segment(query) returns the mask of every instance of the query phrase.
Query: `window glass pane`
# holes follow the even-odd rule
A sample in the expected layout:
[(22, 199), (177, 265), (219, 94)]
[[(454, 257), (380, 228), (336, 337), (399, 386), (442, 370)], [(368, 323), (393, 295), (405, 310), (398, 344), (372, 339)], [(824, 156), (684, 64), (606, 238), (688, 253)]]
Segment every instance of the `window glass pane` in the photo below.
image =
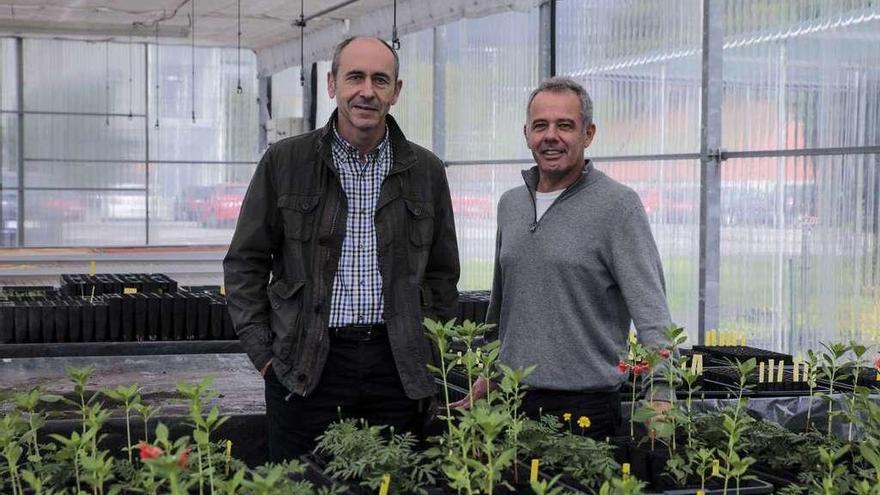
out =
[[(236, 49), (196, 48), (195, 83), (195, 123), (193, 117), (192, 67), (189, 47), (162, 45), (157, 59), (159, 65), (158, 114), (156, 110), (156, 98), (155, 79), (150, 82), (150, 160), (215, 161), (254, 161), (257, 157), (258, 121), (256, 59), (253, 52), (241, 51), (241, 95), (237, 91), (239, 77), (238, 54)], [(153, 72), (151, 78), (155, 77), (155, 46), (151, 50)], [(154, 127), (158, 117), (159, 127)]]
[(18, 224), (17, 220), (18, 216), (18, 192), (13, 189), (4, 188), (2, 191), (2, 212), (0, 212), (0, 218), (2, 218), (2, 224), (0, 224), (0, 246), (5, 247), (10, 247), (17, 246), (18, 240)]
[(128, 44), (63, 40), (35, 39), (24, 39), (24, 104), (27, 111), (52, 111), (130, 114), (144, 115), (144, 70), (145, 45), (141, 43)]
[(19, 144), (18, 140), (19, 128), (19, 120), (17, 115), (13, 114), (0, 114), (0, 169), (2, 169), (2, 188), (14, 188), (18, 186), (18, 170)]
[(446, 67), (446, 158), (450, 160), (471, 160), (524, 158), (529, 156), (522, 133), (528, 96), (538, 81), (538, 8), (527, 13), (511, 12), (475, 19), (465, 19), (443, 26), (441, 30), (447, 52)]
[(25, 219), (24, 224), (25, 246), (88, 246), (141, 245), (145, 243), (145, 190), (117, 191), (87, 191), (25, 190)]
[(560, 0), (557, 5), (557, 72), (574, 78), (583, 84), (591, 95), (594, 105), (594, 117), (600, 138), (591, 148), (593, 156), (608, 156), (694, 152), (699, 151), (701, 80), (701, 2), (697, 0), (663, 0), (648, 2), (609, 2), (601, 0)]
[(724, 96), (722, 106), (724, 147), (730, 150), (748, 150), (832, 147), (880, 144), (880, 4), (870, 0), (837, 1), (833, 0), (786, 2), (755, 2), (748, 0), (731, 0), (724, 2), (727, 17), (723, 57)]
[(226, 244), (230, 242), (244, 196), (256, 165), (200, 164), (196, 163), (176, 164), (155, 164), (151, 166), (150, 183), (150, 243), (160, 245), (197, 244)]
[(819, 342), (857, 341), (868, 344), (876, 341), (880, 318), (880, 248), (877, 241), (880, 230), (880, 158), (876, 155), (850, 155), (846, 156), (770, 158), (728, 160), (722, 169), (721, 296), (721, 327), (747, 333), (754, 345), (793, 353), (819, 348)]

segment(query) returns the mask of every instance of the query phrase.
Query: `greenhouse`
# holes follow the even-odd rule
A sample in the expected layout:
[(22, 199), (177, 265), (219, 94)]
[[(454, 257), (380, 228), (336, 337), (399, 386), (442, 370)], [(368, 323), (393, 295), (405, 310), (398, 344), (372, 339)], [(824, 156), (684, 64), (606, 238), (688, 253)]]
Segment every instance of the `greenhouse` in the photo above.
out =
[(0, 488), (3, 494), (623, 494), (880, 494), (880, 7), (876, 0), (12, 0), (0, 4)]

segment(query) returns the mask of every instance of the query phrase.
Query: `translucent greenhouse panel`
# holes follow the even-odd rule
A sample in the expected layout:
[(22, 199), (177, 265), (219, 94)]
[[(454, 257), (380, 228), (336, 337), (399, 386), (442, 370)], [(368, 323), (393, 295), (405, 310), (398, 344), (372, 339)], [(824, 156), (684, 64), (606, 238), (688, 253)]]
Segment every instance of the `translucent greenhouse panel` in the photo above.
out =
[(299, 66), (288, 68), (271, 76), (272, 93), (271, 104), (272, 109), (271, 114), (273, 119), (286, 118), (303, 118), (303, 87), (300, 80), (301, 71)]
[(23, 48), (24, 70), (24, 104), (27, 111), (85, 112), (90, 113), (144, 114), (145, 73), (144, 69), (145, 45), (141, 43), (130, 44), (40, 39), (25, 39)]
[[(196, 48), (195, 83), (195, 95), (193, 95), (192, 72), (189, 47), (161, 45), (158, 54), (158, 109), (156, 87), (156, 48), (151, 46), (151, 78), (149, 90), (149, 110), (150, 160), (199, 161), (256, 161), (258, 157), (258, 120), (256, 60), (252, 51), (242, 51), (240, 68), (242, 93), (237, 92), (239, 78), (238, 55), (236, 49)], [(192, 118), (194, 96), (195, 123)], [(158, 118), (159, 128), (154, 127)]]
[(48, 162), (34, 161), (29, 160), (26, 164), (24, 176), (24, 188), (106, 188), (117, 189), (144, 188), (146, 183), (146, 165), (141, 163), (98, 162), (100, 163), (55, 161)]
[(150, 244), (162, 245), (226, 244), (230, 242), (244, 196), (256, 165), (207, 164), (191, 163), (152, 164), (150, 176)]
[(0, 247), (13, 247), (18, 245), (18, 211), (19, 207), (18, 202), (18, 191), (4, 187), (0, 193), (2, 196), (2, 215), (0, 215), (2, 219), (2, 225), (0, 225)]
[(727, 161), (722, 167), (721, 298), (721, 327), (745, 333), (755, 345), (791, 353), (819, 348), (819, 342), (857, 341), (866, 344), (877, 344), (880, 331), (880, 214), (880, 158), (876, 155), (849, 155), (828, 157), (765, 158)]
[(530, 156), (524, 142), (522, 132), (529, 92), (538, 84), (538, 9), (525, 13), (512, 12), (475, 19), (465, 19), (442, 27), (447, 54), (446, 73), (446, 159), (451, 160), (514, 159)]
[(455, 220), (461, 266), (460, 290), (487, 290), (491, 288), (493, 274), (497, 221), (497, 205), (502, 194), (508, 190), (524, 184), (521, 173), (522, 165), (464, 165), (447, 167), (447, 174)]
[(433, 30), (429, 29), (403, 37), (401, 41), (401, 48), (399, 52), (401, 71), (399, 78), (404, 82), (397, 104), (390, 111), (400, 125), (402, 130), (409, 140), (432, 150), (433, 114), (434, 88), (433, 81)]
[(688, 344), (697, 343), (698, 315), (699, 232), (700, 198), (700, 166), (698, 161), (673, 161), (643, 162), (602, 162), (596, 164), (597, 169), (632, 188), (638, 193), (648, 216), (664, 269), (668, 305), (674, 322), (685, 327), (688, 333)]
[(16, 46), (14, 38), (0, 38), (0, 110), (6, 111), (17, 110), (18, 102), (17, 86), (16, 82), (17, 64)]
[(19, 128), (19, 120), (16, 114), (5, 113), (0, 115), (0, 169), (2, 169), (2, 188), (13, 188), (18, 186)]
[(727, 25), (724, 47), (723, 145), (730, 150), (755, 150), (880, 145), (880, 4), (870, 0), (837, 1), (833, 0), (758, 3), (748, 0), (725, 1)]
[(557, 73), (575, 78), (585, 86), (594, 101), (594, 120), (598, 127), (597, 140), (591, 148), (593, 156), (610, 156), (694, 152), (699, 152), (701, 88), (701, 0), (664, 0), (648, 2), (610, 2), (602, 0), (560, 0), (557, 5), (556, 25)]
[(68, 115), (25, 114), (25, 160), (145, 160), (144, 118), (113, 117), (95, 116)]
[(55, 246), (116, 246), (141, 245), (145, 243), (145, 217), (146, 201), (145, 190), (127, 190), (81, 191), (25, 190), (25, 219), (24, 223), (25, 245), (32, 247)]

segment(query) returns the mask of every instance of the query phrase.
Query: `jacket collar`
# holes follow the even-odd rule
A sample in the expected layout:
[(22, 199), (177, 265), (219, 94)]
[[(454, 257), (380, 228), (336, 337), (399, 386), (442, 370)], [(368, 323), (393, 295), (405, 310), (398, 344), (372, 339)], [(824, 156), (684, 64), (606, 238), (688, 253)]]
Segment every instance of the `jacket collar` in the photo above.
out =
[[(561, 196), (572, 194), (582, 189), (597, 180), (599, 174), (593, 173), (594, 166), (589, 159), (585, 159), (585, 164), (581, 175), (571, 184), (564, 190)], [(524, 181), (530, 192), (534, 197), (539, 179), (539, 170), (537, 164), (529, 169), (523, 170), (522, 175)]]
[[(413, 150), (396, 121), (391, 115), (386, 115), (386, 124), (390, 141), (392, 148), (393, 163), (389, 175), (402, 171), (408, 168), (417, 160)], [(337, 170), (332, 157), (332, 143), (335, 138), (334, 133), (334, 128), (338, 115), (338, 108), (332, 114), (326, 125), (321, 129), (317, 152), (333, 170)]]

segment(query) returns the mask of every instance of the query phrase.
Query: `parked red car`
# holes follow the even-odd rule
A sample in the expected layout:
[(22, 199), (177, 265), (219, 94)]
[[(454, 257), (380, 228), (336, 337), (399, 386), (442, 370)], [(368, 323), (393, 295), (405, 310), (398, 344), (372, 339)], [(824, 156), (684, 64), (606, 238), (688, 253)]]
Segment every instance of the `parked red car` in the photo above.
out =
[(236, 183), (226, 183), (212, 186), (202, 205), (199, 220), (202, 225), (213, 227), (229, 227), (234, 226), (239, 214), (240, 210), (248, 185)]

